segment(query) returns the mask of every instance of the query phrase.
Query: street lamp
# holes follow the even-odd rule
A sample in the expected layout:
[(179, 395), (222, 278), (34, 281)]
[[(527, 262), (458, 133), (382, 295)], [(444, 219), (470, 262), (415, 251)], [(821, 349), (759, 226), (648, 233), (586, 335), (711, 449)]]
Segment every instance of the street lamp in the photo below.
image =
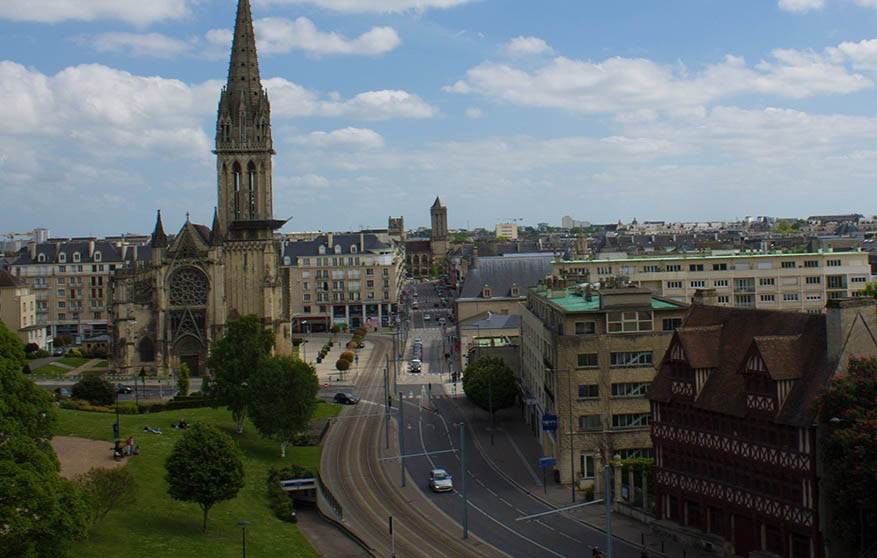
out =
[(245, 533), (246, 527), (250, 525), (250, 521), (246, 520), (241, 520), (236, 524), (241, 527), (242, 531), (242, 558), (246, 558), (246, 542)]

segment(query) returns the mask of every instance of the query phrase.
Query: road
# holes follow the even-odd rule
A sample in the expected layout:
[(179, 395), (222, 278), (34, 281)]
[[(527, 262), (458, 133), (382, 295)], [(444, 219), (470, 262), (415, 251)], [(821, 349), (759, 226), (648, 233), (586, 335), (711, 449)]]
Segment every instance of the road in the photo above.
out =
[[(413, 325), (403, 359), (410, 360), (411, 343), (419, 336), (423, 341), (423, 373), (410, 374), (405, 366), (397, 379), (397, 389), (402, 393), (404, 446), (407, 475), (403, 489), (398, 460), (379, 461), (381, 456), (396, 455), (399, 394), (394, 394), (394, 417), (390, 424), (390, 450), (386, 449), (386, 434), (382, 419), (384, 350), (389, 350), (391, 340), (375, 340), (386, 346), (374, 352), (356, 388), (364, 403), (344, 410), (339, 421), (331, 428), (324, 447), (321, 475), (344, 507), (344, 523), (368, 544), (376, 556), (389, 556), (393, 549), (388, 535), (388, 516), (395, 516), (396, 556), (459, 556), (506, 555), (518, 557), (571, 556), (590, 555), (590, 546), (604, 547), (605, 534), (561, 513), (529, 521), (517, 521), (517, 517), (551, 510), (544, 502), (524, 491), (492, 463), (467, 423), (468, 403), (463, 399), (461, 385), (450, 383), (445, 355), (448, 345), (445, 333), (435, 325), (433, 299), (438, 300), (431, 284), (419, 284), (417, 300), (421, 309), (413, 310)], [(428, 471), (434, 467), (446, 468), (454, 478), (455, 490), (451, 493), (432, 494), (427, 485)], [(463, 503), (459, 424), (465, 424), (467, 442), (465, 448), (469, 540), (463, 540)], [(641, 550), (615, 539), (614, 558), (638, 558)], [(432, 316), (428, 322), (417, 317), (428, 311)], [(449, 316), (446, 307), (439, 315)], [(473, 540), (487, 543), (472, 545)]]

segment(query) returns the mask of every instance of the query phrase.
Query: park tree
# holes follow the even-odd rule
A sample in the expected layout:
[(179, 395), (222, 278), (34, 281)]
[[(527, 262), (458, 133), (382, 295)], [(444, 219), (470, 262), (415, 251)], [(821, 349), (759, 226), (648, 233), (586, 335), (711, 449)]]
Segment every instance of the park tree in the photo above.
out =
[(495, 410), (510, 407), (514, 404), (518, 391), (513, 372), (500, 357), (481, 357), (470, 363), (464, 372), (462, 380), (464, 392), (467, 398), (477, 406), (485, 410)]
[(197, 503), (203, 511), (202, 532), (207, 532), (209, 510), (216, 503), (235, 498), (238, 492), (244, 485), (244, 466), (241, 452), (230, 436), (207, 424), (196, 423), (176, 442), (165, 464), (169, 496), (180, 501)]
[(78, 399), (85, 400), (94, 405), (112, 405), (116, 397), (116, 390), (111, 383), (96, 375), (87, 375), (82, 379), (71, 387), (71, 394), (74, 399)]
[(253, 407), (250, 418), (262, 437), (277, 439), (281, 445), (281, 456), (286, 457), (286, 447), (293, 438), (308, 427), (316, 405), (316, 395), (319, 389), (319, 382), (313, 367), (305, 362), (284, 356), (270, 358), (252, 379), (253, 387)]
[(50, 394), (25, 377), (21, 371), (24, 360), (23, 343), (0, 322), (0, 519), (0, 558), (15, 557), (65, 556), (71, 542), (84, 536), (91, 521), (90, 510), (81, 492), (71, 483), (60, 476), (60, 467), (57, 457), (49, 444), (57, 420)]
[(877, 501), (873, 498), (877, 491), (877, 377), (877, 356), (866, 359), (851, 359), (849, 365), (849, 375), (833, 378), (817, 397), (816, 404), (823, 429), (819, 442), (820, 449), (832, 489), (825, 491), (834, 506), (833, 525), (841, 539), (859, 541), (867, 549), (877, 545), (877, 531), (869, 527), (877, 524)]
[(116, 468), (93, 468), (76, 476), (74, 481), (84, 493), (90, 505), (96, 522), (102, 520), (110, 511), (131, 506), (136, 503), (139, 488), (134, 476), (128, 468), (120, 467)]
[(859, 295), (871, 297), (877, 299), (877, 283), (868, 283), (859, 291)]
[(182, 363), (178, 371), (176, 381), (179, 391), (179, 395), (186, 397), (188, 395), (190, 387), (190, 371), (188, 366), (186, 363)]
[(258, 370), (269, 357), (274, 345), (274, 336), (271, 330), (263, 328), (259, 319), (254, 313), (227, 322), (225, 335), (213, 345), (207, 363), (213, 375), (207, 383), (206, 395), (214, 401), (217, 406), (225, 405), (232, 413), (238, 433), (242, 432), (250, 400), (249, 380), (251, 375)]

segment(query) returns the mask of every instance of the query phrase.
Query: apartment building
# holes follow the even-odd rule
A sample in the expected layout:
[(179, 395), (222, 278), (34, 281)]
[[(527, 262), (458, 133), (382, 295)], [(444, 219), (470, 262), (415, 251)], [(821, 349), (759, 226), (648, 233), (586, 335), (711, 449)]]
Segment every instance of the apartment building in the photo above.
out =
[[(610, 288), (592, 291), (589, 287), (566, 288), (562, 279), (556, 277), (527, 290), (527, 299), (521, 308), (521, 384), (528, 422), (543, 446), (543, 455), (554, 456), (561, 481), (568, 484), (573, 478), (582, 489), (594, 486), (597, 493), (602, 493), (602, 464), (617, 453), (623, 458), (651, 455), (648, 391), (656, 372), (655, 367), (666, 349), (674, 330), (682, 321), (688, 307), (683, 303), (654, 295), (650, 290), (638, 288)], [(545, 417), (556, 420), (556, 430), (543, 430), (542, 422)]]
[(285, 290), (294, 332), (325, 331), (335, 324), (343, 323), (353, 328), (365, 325), (372, 327), (387, 327), (395, 322), (404, 273), (404, 256), (402, 247), (390, 238), (388, 233), (327, 233), (311, 241), (285, 243), (282, 248), (282, 269), (284, 274)]
[(497, 238), (501, 237), (510, 240), (517, 240), (518, 236), (518, 228), (516, 223), (500, 223), (495, 226), (495, 234)]
[(721, 306), (812, 312), (820, 312), (828, 300), (854, 296), (869, 280), (871, 273), (867, 253), (861, 251), (793, 253), (742, 253), (715, 251), (708, 254), (644, 257), (623, 259), (563, 260), (554, 262), (554, 273), (579, 282), (601, 282), (613, 277), (623, 276), (631, 283), (673, 300), (690, 303), (697, 289), (712, 288), (716, 290), (716, 303)]
[(129, 265), (134, 261), (148, 259), (149, 246), (141, 245), (149, 238), (139, 236), (130, 238), (123, 237), (102, 239), (91, 238), (51, 239), (42, 243), (32, 242), (18, 252), (9, 270), (17, 280), (29, 288), (35, 297), (36, 324), (48, 327), (47, 334), (49, 338), (68, 334), (76, 344), (84, 337), (107, 333), (108, 328), (110, 297), (108, 286), (109, 280), (116, 269)]
[(50, 340), (46, 335), (47, 327), (36, 322), (36, 296), (25, 286), (6, 271), (0, 269), (0, 321), (26, 344), (33, 343), (43, 349), (49, 349)]

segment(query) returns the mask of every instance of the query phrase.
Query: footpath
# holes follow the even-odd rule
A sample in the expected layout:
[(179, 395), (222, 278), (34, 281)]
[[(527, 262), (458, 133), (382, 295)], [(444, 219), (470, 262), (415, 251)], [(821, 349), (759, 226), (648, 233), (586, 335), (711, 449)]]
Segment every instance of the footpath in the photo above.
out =
[[(518, 407), (495, 412), (494, 445), (490, 443), (489, 415), (468, 402), (458, 389), (454, 396), (452, 383), (442, 384), (444, 393), (464, 418), (468, 426), (467, 436), (497, 471), (522, 490), (551, 507), (560, 508), (572, 505), (571, 487), (555, 483), (550, 472), (547, 482), (543, 488), (543, 472), (538, 467), (538, 458), (542, 456), (540, 447), (530, 425), (525, 423)], [(660, 558), (712, 558), (716, 556), (696, 548), (684, 547), (674, 540), (654, 534), (649, 525), (630, 517), (613, 512), (611, 517), (612, 534), (615, 541), (622, 540), (638, 548), (648, 545), (649, 556)], [(563, 512), (566, 516), (605, 533), (606, 527), (605, 506), (601, 503)], [(576, 490), (576, 503), (584, 502), (583, 492)], [(433, 395), (438, 391), (433, 384)], [(605, 551), (605, 543), (599, 546)]]

